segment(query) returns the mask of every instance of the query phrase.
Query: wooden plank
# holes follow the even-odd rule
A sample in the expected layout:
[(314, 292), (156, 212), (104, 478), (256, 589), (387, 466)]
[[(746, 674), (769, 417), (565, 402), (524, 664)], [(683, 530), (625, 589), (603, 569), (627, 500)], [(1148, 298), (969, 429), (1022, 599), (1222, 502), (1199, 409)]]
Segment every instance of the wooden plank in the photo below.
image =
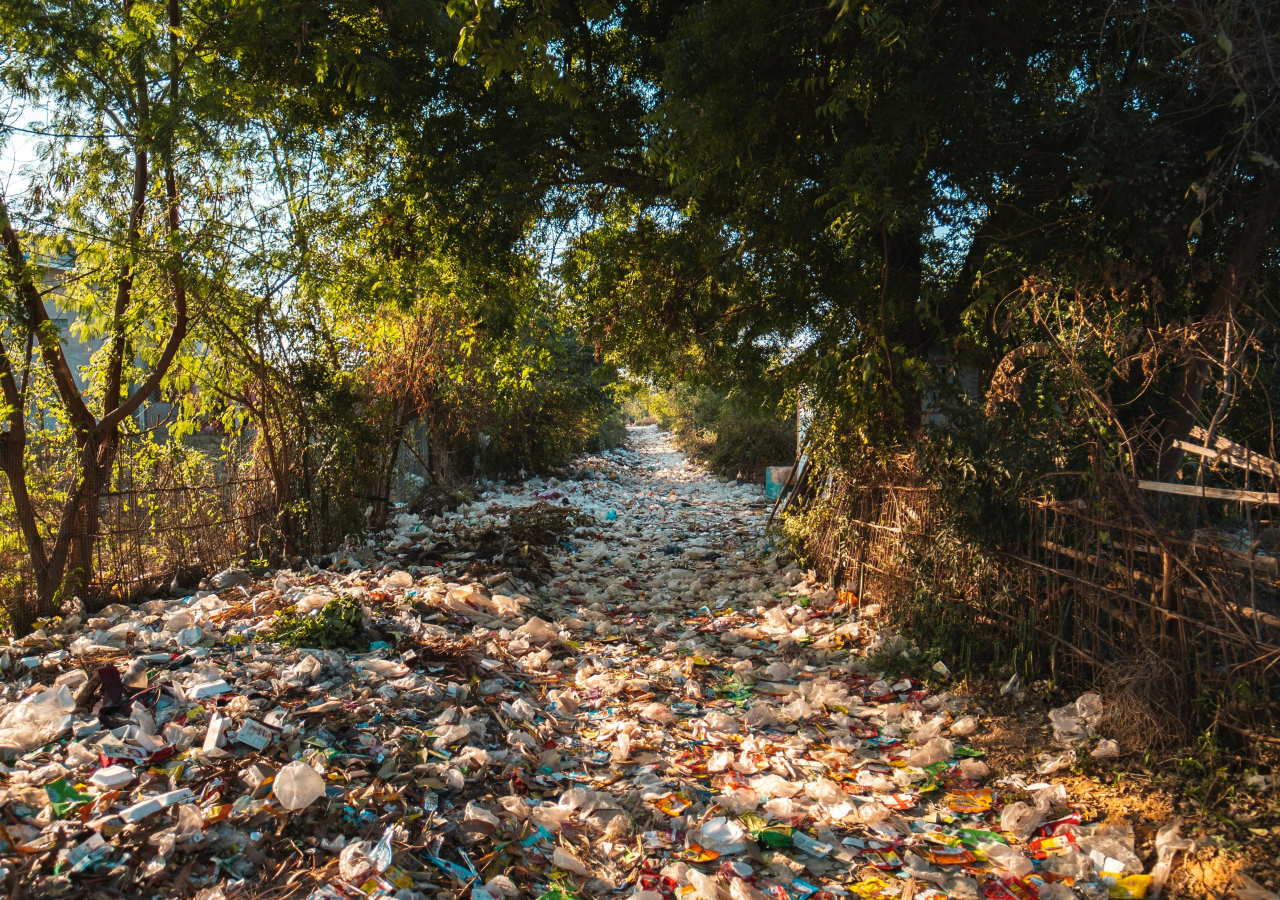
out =
[(1222, 461), (1241, 469), (1280, 478), (1280, 464), (1269, 458), (1240, 449), (1238, 453), (1235, 449), (1213, 449), (1182, 440), (1175, 440), (1172, 445), (1177, 448), (1206, 458), (1212, 461)]
[(1187, 586), (1182, 588), (1184, 595), (1198, 602), (1216, 603), (1222, 606), (1230, 613), (1251, 619), (1255, 619), (1262, 624), (1274, 628), (1280, 629), (1280, 619), (1268, 613), (1225, 600), (1221, 600), (1205, 594), (1204, 590)]
[[(1212, 448), (1221, 451), (1229, 451), (1236, 455), (1243, 457), (1247, 455), (1258, 456), (1256, 453), (1252, 453), (1242, 446), (1218, 435), (1214, 439)], [(1193, 426), (1190, 433), (1191, 437), (1202, 442), (1207, 442), (1208, 430), (1199, 426)]]
[(1141, 480), (1137, 483), (1140, 489), (1176, 495), (1207, 499), (1221, 500), (1259, 505), (1273, 505), (1280, 504), (1280, 493), (1199, 487), (1190, 485)]
[[(1269, 556), (1257, 556), (1251, 557), (1246, 553), (1211, 544), (1207, 544), (1192, 548), (1173, 546), (1170, 551), (1185, 554), (1189, 550), (1205, 550), (1222, 554), (1224, 563), (1233, 568), (1247, 570), (1252, 566), (1260, 573), (1280, 574), (1280, 559)], [(1164, 552), (1163, 548), (1153, 545), (1115, 543), (1111, 546), (1118, 550), (1130, 549), (1134, 552), (1159, 556)], [(1197, 559), (1202, 562), (1213, 563), (1212, 559), (1200, 560), (1197, 552)]]

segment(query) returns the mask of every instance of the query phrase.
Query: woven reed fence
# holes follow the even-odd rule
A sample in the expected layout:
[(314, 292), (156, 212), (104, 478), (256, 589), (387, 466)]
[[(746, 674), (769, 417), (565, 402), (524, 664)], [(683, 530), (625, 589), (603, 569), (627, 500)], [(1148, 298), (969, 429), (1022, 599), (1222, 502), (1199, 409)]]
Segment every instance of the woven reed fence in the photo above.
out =
[(1025, 537), (1002, 547), (980, 549), (946, 524), (937, 490), (915, 476), (908, 456), (863, 477), (809, 477), (799, 485), (787, 513), (796, 533), (806, 535), (805, 555), (821, 574), (858, 595), (861, 604), (881, 604), (881, 616), (915, 633), (950, 636), (950, 653), (962, 665), (975, 655), (996, 656), (1026, 675), (1091, 685), (1154, 653), (1179, 680), (1188, 704), (1201, 697), (1230, 697), (1236, 719), (1250, 724), (1269, 720), (1280, 697), (1280, 560), (1258, 548), (1280, 546), (1271, 503), (1251, 503), (1248, 534), (1226, 534), (1203, 529), (1182, 535), (1157, 526), (1157, 514), (1175, 504), (1233, 502), (1158, 495), (1115, 477), (1089, 487), (1078, 477), (1060, 479), (1054, 498), (1029, 496), (1024, 502)]

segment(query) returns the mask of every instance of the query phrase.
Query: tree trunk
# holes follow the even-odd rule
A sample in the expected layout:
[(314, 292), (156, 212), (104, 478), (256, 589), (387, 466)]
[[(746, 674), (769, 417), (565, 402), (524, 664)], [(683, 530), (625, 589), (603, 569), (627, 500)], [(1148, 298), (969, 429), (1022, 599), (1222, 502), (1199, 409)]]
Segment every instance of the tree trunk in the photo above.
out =
[(94, 554), (101, 528), (101, 506), (103, 494), (108, 490), (119, 441), (118, 432), (113, 428), (99, 444), (85, 448), (84, 484), (75, 513), (75, 524), (61, 589), (63, 596), (79, 596), (83, 599), (95, 570)]
[(36, 513), (27, 489), (25, 465), (25, 440), (0, 442), (0, 466), (8, 480), (17, 518), (32, 569), (35, 592), (34, 603), (19, 602), (6, 609), (15, 634), (26, 635), (35, 619), (56, 614), (56, 609), (53, 600), (57, 592), (58, 582), (50, 577), (46, 555)]
[(391, 504), (391, 495), (400, 451), (404, 438), (404, 426), (397, 417), (397, 426), (389, 453), (377, 483), (378, 498), (374, 500), (373, 512), (370, 518), (370, 527), (376, 531), (386, 528)]

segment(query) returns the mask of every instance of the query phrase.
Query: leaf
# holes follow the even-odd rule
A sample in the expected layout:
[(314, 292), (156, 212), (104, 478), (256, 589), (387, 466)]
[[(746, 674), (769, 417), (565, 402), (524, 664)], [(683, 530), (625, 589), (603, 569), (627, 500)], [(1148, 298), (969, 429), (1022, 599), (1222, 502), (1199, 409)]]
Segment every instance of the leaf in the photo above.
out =
[(1233, 44), (1227, 36), (1223, 34), (1219, 34), (1216, 39), (1217, 45), (1222, 49), (1224, 53), (1230, 56), (1233, 51)]
[(1188, 230), (1188, 237), (1194, 237), (1200, 235), (1203, 229), (1203, 225), (1201, 217), (1197, 217), (1191, 224)]
[(1231, 108), (1243, 106), (1247, 98), (1246, 92), (1240, 91), (1235, 95), (1230, 103)]
[(1250, 154), (1250, 160), (1258, 164), (1271, 168), (1278, 168), (1280, 165), (1273, 157), (1253, 150)]
[(1222, 149), (1222, 145), (1205, 152), (1206, 161), (1211, 161), (1219, 154)]

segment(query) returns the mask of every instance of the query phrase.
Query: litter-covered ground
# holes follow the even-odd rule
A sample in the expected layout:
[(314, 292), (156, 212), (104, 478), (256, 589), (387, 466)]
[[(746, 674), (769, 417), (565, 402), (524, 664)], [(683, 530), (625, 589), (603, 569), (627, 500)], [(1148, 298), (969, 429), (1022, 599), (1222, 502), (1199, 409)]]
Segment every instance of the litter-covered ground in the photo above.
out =
[[(875, 608), (814, 582), (771, 548), (762, 534), (768, 507), (758, 486), (717, 483), (689, 465), (651, 428), (632, 430), (633, 449), (584, 458), (562, 478), (493, 485), (451, 512), (403, 513), (378, 541), (322, 561), (327, 568), (253, 576), (229, 569), (194, 595), (57, 620), (0, 652), (5, 678), (1, 716), (0, 861), (7, 897), (396, 898), (403, 900), (564, 900), (614, 897), (641, 900), (793, 900), (1159, 897), (1177, 894), (1186, 862), (1208, 858), (1174, 814), (1155, 824), (1097, 796), (1109, 788), (1078, 773), (1126, 751), (1098, 733), (1109, 707), (1098, 693), (1032, 716), (1049, 730), (1041, 751), (991, 762), (993, 716), (973, 697), (954, 695), (945, 663), (911, 672), (909, 642), (876, 627)], [(1236, 880), (1237, 895), (1252, 900), (1276, 895)], [(1017, 684), (995, 702), (1022, 700)]]

